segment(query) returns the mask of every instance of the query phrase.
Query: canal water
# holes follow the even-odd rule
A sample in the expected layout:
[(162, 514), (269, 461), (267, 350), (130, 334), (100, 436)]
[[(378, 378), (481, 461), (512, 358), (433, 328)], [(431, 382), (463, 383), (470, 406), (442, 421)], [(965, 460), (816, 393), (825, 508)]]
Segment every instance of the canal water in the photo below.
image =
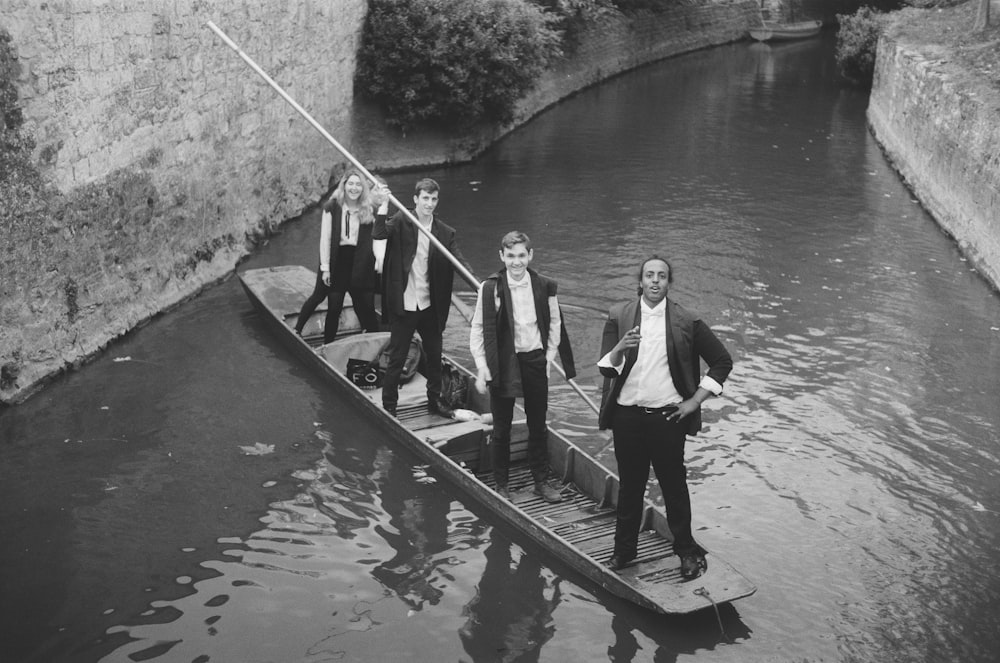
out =
[[(865, 127), (866, 95), (837, 81), (831, 36), (790, 45), (734, 44), (654, 64), (585, 91), (543, 113), (470, 165), (389, 176), (394, 192), (405, 201), (416, 178), (430, 175), (442, 183), (441, 215), (459, 229), (459, 241), (480, 277), (497, 267), (496, 242), (506, 230), (521, 228), (535, 241), (535, 266), (557, 279), (581, 370), (579, 383), (596, 395), (598, 342), (607, 306), (634, 293), (636, 263), (654, 250), (671, 256), (677, 274), (672, 296), (710, 321), (733, 352), (737, 365), (723, 397), (707, 405), (707, 430), (688, 444), (696, 536), (758, 585), (755, 596), (684, 618), (659, 617), (605, 594), (492, 520), (349, 407), (267, 333), (234, 279), (226, 280), (112, 345), (95, 361), (63, 377), (21, 406), (0, 412), (0, 652), (10, 662), (153, 661), (293, 662), (360, 661), (637, 661), (995, 661), (1000, 642), (1000, 297), (977, 275), (895, 175)], [(309, 215), (291, 222), (240, 269), (293, 262), (313, 267), (319, 224)], [(596, 417), (569, 389), (556, 386), (551, 419), (566, 434), (593, 433)], [(599, 437), (588, 451), (613, 466), (609, 444)], [(465, 332), (448, 337), (457, 352)]]

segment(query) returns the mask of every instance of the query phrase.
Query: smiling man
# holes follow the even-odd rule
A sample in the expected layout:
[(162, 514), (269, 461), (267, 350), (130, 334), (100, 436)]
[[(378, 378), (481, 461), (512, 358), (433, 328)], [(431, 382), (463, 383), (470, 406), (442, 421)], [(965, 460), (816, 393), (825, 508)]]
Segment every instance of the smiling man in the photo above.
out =
[(502, 238), (499, 255), (504, 267), (486, 279), (480, 290), (470, 332), (470, 350), (477, 367), (476, 388), (483, 394), (489, 389), (494, 428), (491, 442), (493, 470), (498, 493), (508, 499), (510, 440), (515, 399), (522, 396), (529, 430), (528, 458), (534, 484), (534, 493), (549, 502), (561, 502), (561, 494), (546, 483), (548, 465), (547, 406), (549, 364), (559, 353), (568, 379), (575, 375), (572, 355), (556, 296), (557, 283), (528, 268), (534, 256), (530, 240), (523, 232), (511, 231)]
[[(618, 572), (636, 558), (646, 488), (651, 464), (659, 482), (676, 553), (680, 556), (682, 577), (692, 580), (708, 568), (704, 550), (693, 540), (691, 510), (684, 454), (686, 436), (701, 430), (701, 403), (711, 396), (720, 394), (733, 365), (730, 353), (701, 319), (666, 297), (674, 276), (668, 260), (654, 254), (640, 264), (638, 297), (612, 306), (604, 328), (599, 369), (605, 379), (599, 429), (612, 428), (615, 454), (620, 479), (614, 549), (607, 565)], [(706, 376), (700, 377), (701, 359), (709, 366)]]
[(433, 179), (425, 178), (416, 183), (413, 196), (414, 206), (413, 213), (425, 232), (419, 231), (401, 211), (385, 222), (377, 217), (372, 235), (373, 240), (386, 240), (383, 267), (383, 313), (388, 319), (390, 331), (389, 361), (383, 381), (382, 398), (384, 409), (393, 415), (397, 415), (398, 389), (401, 373), (414, 333), (419, 332), (425, 357), (428, 407), (429, 411), (447, 417), (453, 416), (452, 408), (441, 396), (442, 359), (442, 338), (450, 310), (455, 268), (447, 256), (432, 245), (427, 233), (433, 235), (443, 247), (465, 266), (469, 268), (455, 240), (456, 232), (435, 214), (439, 199), (440, 186)]

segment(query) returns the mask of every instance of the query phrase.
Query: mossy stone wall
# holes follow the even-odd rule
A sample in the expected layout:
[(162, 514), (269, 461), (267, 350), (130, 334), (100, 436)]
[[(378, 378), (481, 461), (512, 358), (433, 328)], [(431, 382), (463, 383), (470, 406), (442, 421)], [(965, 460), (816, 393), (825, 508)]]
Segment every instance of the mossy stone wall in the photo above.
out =
[[(0, 402), (21, 399), (51, 376), (85, 359), (122, 334), (229, 273), (254, 242), (325, 192), (331, 164), (342, 160), (333, 148), (206, 26), (211, 19), (334, 135), (350, 134), (355, 60), (366, 0), (309, 1), (264, 0), (253, 2), (185, 0), (138, 2), (129, 0), (56, 2), (5, 0), (0, 27), (8, 36), (9, 66), (0, 68), (0, 78), (18, 94), (12, 105), (22, 122), (4, 133), (24, 139), (29, 149), (17, 152), (5, 140), (0, 161), (17, 163), (16, 177), (34, 182), (18, 199), (18, 211), (0, 215)], [(15, 190), (5, 178), (5, 194)]]

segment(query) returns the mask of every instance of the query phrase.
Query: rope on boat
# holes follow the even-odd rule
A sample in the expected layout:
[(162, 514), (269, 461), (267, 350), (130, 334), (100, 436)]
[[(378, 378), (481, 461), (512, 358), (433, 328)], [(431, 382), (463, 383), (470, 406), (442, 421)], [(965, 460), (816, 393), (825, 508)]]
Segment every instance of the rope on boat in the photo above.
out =
[(693, 591), (693, 593), (706, 599), (711, 603), (715, 611), (721, 634), (724, 639), (728, 641), (729, 638), (725, 631), (718, 606), (705, 587), (700, 587)]

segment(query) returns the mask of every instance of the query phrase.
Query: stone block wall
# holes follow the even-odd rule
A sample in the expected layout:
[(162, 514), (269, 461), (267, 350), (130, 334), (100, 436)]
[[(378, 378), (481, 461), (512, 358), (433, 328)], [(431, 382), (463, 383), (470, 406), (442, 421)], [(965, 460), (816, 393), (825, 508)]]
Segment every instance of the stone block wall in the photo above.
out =
[(367, 4), (365, 0), (262, 0), (252, 3), (230, 0), (75, 0), (71, 1), (4, 0), (0, 27), (8, 33), (17, 56), (14, 72), (24, 130), (35, 139), (32, 165), (45, 181), (40, 222), (0, 228), (0, 402), (22, 398), (44, 379), (96, 352), (111, 340), (230, 272), (257, 239), (325, 192), (331, 164), (341, 159), (335, 150), (205, 25), (211, 19), (336, 137), (350, 134), (355, 57)]
[(1000, 120), (1000, 93), (992, 81), (975, 79), (967, 70), (950, 61), (949, 53), (943, 48), (905, 42), (891, 27), (879, 41), (874, 82), (868, 110), (868, 119), (872, 132), (895, 167), (942, 228), (954, 238), (963, 252), (975, 266), (996, 288), (1000, 289)]

